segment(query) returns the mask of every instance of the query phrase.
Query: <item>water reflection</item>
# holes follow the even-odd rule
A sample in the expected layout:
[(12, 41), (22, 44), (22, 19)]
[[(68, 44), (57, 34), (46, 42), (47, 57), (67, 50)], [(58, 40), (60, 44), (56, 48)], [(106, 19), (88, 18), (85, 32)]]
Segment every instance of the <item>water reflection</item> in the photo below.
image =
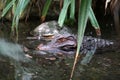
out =
[[(15, 79), (17, 80), (22, 80), (17, 78), (19, 74), (20, 76), (21, 74), (23, 79), (22, 79), (23, 80), (32, 80), (28, 78), (31, 77), (27, 75), (24, 73), (27, 73), (26, 70), (21, 69), (23, 68), (21, 65), (21, 63), (27, 63), (32, 61), (30, 58), (26, 57), (24, 52), (23, 51), (23, 50), (19, 44), (6, 41), (5, 39), (0, 39), (0, 55), (5, 57), (9, 59), (7, 60), (10, 60), (10, 63), (14, 65), (15, 71)], [(25, 78), (27, 77), (27, 79), (24, 79)], [(22, 74), (24, 74), (23, 76)]]
[[(13, 74), (15, 80), (45, 80), (47, 79), (52, 80), (54, 79), (61, 80), (60, 76), (64, 75), (63, 80), (66, 80), (67, 70), (69, 70), (69, 68), (67, 64), (62, 61), (65, 59), (59, 59), (52, 61), (48, 60), (50, 59), (45, 59), (41, 57), (42, 58), (38, 57), (35, 57), (32, 59), (28, 57), (27, 58), (25, 53), (24, 53), (22, 48), (21, 45), (17, 44), (18, 43), (13, 43), (9, 41), (3, 40), (5, 39), (0, 39), (0, 50), (1, 60), (4, 56), (5, 57), (4, 59), (5, 61), (10, 63), (11, 65), (12, 63), (13, 68), (11, 69), (15, 70), (10, 74)], [(54, 74), (54, 70), (56, 72), (57, 70), (58, 74)], [(10, 65), (6, 65), (9, 67), (10, 67)], [(59, 78), (59, 79), (56, 78), (60, 77)], [(62, 65), (62, 69), (61, 67)], [(65, 70), (64, 68), (65, 66)], [(11, 79), (12, 80), (13, 78)]]

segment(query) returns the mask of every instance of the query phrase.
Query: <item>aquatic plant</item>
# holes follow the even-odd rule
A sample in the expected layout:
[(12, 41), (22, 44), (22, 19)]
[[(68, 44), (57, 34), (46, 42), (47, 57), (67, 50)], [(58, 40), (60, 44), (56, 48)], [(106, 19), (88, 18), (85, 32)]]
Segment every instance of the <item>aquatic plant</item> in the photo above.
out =
[(26, 7), (30, 1), (31, 0), (7, 0), (6, 2), (6, 6), (3, 10), (2, 17), (6, 15), (10, 9), (11, 11), (12, 9), (12, 13), (13, 17), (11, 15), (12, 18), (12, 22), (11, 31), (14, 35), (16, 32), (17, 39), (18, 37), (18, 26), (19, 20), (24, 11)]
[[(101, 35), (100, 30), (99, 24), (98, 23), (94, 15), (93, 11), (91, 7), (91, 1), (93, 0), (81, 0), (80, 3), (79, 11), (78, 15), (79, 13), (78, 18), (78, 33), (77, 46), (77, 50), (75, 58), (75, 63), (74, 61), (73, 69), (71, 75), (71, 79), (72, 77), (75, 66), (76, 62), (77, 62), (77, 58), (80, 50), (80, 45), (81, 47), (82, 40), (84, 36), (84, 33), (85, 31), (88, 18), (89, 18), (91, 23), (96, 30), (98, 36), (99, 35), (100, 36)], [(74, 1), (75, 0), (64, 0), (64, 3), (63, 8), (61, 12), (59, 17), (58, 22), (60, 25), (61, 27), (63, 25), (67, 12), (67, 10), (69, 6), (70, 5), (74, 6), (73, 7), (69, 7), (73, 9), (74, 7), (76, 5), (73, 5)], [(74, 19), (74, 12), (71, 11), (72, 16)], [(74, 9), (73, 11), (75, 11)]]

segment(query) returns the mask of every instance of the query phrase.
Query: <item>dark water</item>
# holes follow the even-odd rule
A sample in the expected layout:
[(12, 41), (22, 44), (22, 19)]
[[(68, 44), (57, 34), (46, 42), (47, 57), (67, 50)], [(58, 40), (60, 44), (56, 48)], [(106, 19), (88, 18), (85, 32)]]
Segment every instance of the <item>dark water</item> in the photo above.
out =
[[(12, 60), (8, 57), (0, 55), (0, 80), (15, 80), (16, 77), (16, 80), (69, 80), (70, 75), (73, 63), (73, 57), (71, 58), (61, 56), (58, 58), (57, 58), (53, 56), (49, 57), (35, 55), (37, 56), (35, 56), (27, 62), (21, 61), (16, 62), (16, 60)], [(100, 54), (95, 54), (89, 64), (84, 66), (80, 65), (80, 61), (78, 61), (77, 66), (76, 66), (73, 78), (73, 80), (119, 80), (120, 78), (120, 54), (119, 50), (114, 51), (103, 52)], [(39, 25), (39, 21), (35, 22), (31, 22), (25, 23), (23, 22), (19, 24), (19, 44), (24, 44), (27, 42), (26, 37), (26, 36), (30, 36), (29, 32), (33, 29), (38, 25)], [(1, 37), (3, 37), (8, 38), (10, 30), (9, 31), (10, 27), (11, 24), (6, 22), (4, 26), (6, 28), (5, 30), (2, 26), (4, 25), (0, 25), (1, 29)], [(102, 36), (105, 38), (110, 39), (116, 38), (116, 36), (114, 36), (114, 30), (112, 33), (108, 30), (105, 29), (101, 32), (104, 33), (106, 32), (106, 34)], [(12, 56), (15, 56), (16, 58), (16, 54)], [(90, 33), (88, 32), (88, 34), (92, 34)], [(7, 30), (8, 32), (5, 31)]]

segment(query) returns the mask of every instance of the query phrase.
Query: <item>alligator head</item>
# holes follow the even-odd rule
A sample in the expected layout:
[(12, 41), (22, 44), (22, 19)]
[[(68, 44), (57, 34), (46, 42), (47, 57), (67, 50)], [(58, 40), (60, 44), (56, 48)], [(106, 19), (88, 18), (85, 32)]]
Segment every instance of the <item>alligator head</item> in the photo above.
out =
[(58, 36), (56, 37), (46, 44), (41, 44), (37, 46), (37, 50), (45, 51), (55, 53), (60, 53), (69, 54), (73, 54), (75, 52), (77, 45), (76, 44), (76, 40), (74, 36), (65, 36), (67, 37), (63, 36)]

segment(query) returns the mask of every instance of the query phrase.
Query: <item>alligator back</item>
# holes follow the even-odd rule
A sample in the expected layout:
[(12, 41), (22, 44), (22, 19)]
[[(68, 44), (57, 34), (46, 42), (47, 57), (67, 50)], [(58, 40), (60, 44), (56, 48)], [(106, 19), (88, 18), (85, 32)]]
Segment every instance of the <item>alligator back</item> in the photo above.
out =
[(96, 38), (89, 36), (85, 36), (83, 39), (83, 40), (80, 51), (82, 53), (87, 53), (89, 51), (96, 49), (104, 49), (106, 47), (110, 46), (114, 44), (114, 42), (108, 40), (97, 38)]

